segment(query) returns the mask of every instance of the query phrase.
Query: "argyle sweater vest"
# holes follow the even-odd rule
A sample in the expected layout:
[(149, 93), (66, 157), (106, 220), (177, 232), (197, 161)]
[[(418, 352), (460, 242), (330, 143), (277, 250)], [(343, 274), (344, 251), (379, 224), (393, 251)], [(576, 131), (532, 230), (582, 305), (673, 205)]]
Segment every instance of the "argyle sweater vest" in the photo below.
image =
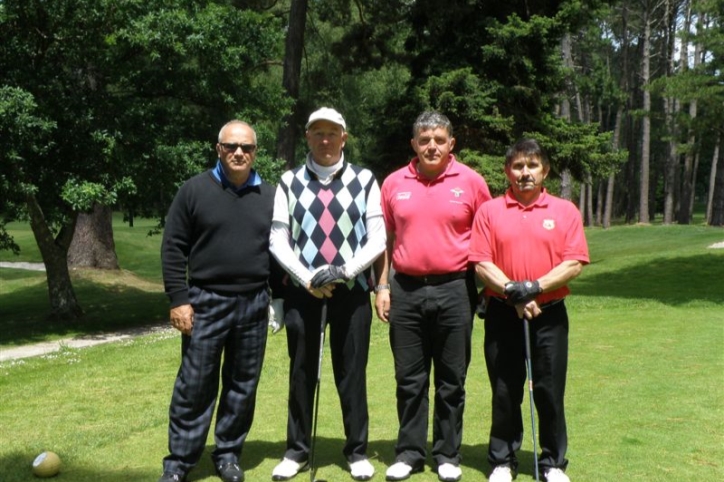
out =
[[(353, 258), (365, 243), (367, 234), (366, 225), (367, 202), (370, 190), (374, 182), (372, 171), (346, 163), (328, 185), (323, 185), (313, 173), (304, 165), (287, 172), (283, 175), (280, 184), (287, 197), (290, 216), (289, 221), (292, 248), (301, 262), (311, 270), (326, 264), (341, 266)], [(356, 282), (365, 290), (370, 289), (364, 272), (346, 284), (351, 290)]]

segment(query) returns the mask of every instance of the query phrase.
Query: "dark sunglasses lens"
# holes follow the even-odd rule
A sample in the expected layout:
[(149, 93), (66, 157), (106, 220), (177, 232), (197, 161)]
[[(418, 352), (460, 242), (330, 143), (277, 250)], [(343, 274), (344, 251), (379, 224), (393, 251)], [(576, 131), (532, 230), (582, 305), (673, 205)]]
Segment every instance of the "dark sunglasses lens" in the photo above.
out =
[(236, 152), (237, 149), (241, 148), (243, 152), (248, 154), (254, 152), (257, 146), (253, 144), (244, 144), (224, 143), (220, 144), (227, 150), (231, 152)]

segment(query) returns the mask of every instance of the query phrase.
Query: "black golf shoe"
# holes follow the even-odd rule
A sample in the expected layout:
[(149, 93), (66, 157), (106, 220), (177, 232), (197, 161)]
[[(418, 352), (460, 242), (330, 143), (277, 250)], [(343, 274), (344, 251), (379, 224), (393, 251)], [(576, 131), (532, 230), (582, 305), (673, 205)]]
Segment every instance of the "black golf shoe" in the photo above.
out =
[(158, 482), (185, 482), (185, 476), (181, 474), (176, 473), (168, 472), (165, 471), (162, 475), (158, 480)]
[(244, 474), (240, 466), (236, 463), (224, 463), (216, 467), (218, 475), (223, 482), (244, 482)]

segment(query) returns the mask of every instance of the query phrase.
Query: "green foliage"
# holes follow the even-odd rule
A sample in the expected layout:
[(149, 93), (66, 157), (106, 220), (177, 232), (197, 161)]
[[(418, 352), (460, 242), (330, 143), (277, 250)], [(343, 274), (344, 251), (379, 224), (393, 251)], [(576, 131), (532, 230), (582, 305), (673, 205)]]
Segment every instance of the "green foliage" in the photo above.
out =
[(488, 155), (466, 149), (460, 151), (458, 158), (461, 162), (474, 169), (484, 177), (489, 188), (492, 196), (495, 197), (502, 195), (506, 190), (509, 184), (504, 171), (504, 162), (505, 160), (503, 155), (497, 156)]
[(621, 164), (625, 161), (627, 153), (619, 150), (613, 151), (611, 147), (611, 132), (599, 132), (597, 124), (589, 123), (585, 124), (568, 122), (561, 118), (549, 116), (545, 124), (547, 129), (546, 133), (526, 133), (525, 136), (533, 137), (537, 139), (547, 152), (550, 158), (552, 171), (559, 174), (567, 168), (577, 180), (585, 180), (587, 174), (597, 177), (607, 177), (609, 173), (616, 172)]
[(496, 104), (498, 91), (496, 87), (486, 83), (473, 73), (471, 68), (467, 67), (431, 77), (418, 89), (418, 95), (426, 108), (436, 110), (446, 114), (450, 119), (454, 127), (454, 134), (458, 144), (468, 149), (473, 149), (483, 152), (501, 152), (504, 148), (504, 144), (497, 143), (496, 140), (511, 139), (514, 121), (512, 117), (504, 117), (499, 111)]
[[(37, 104), (37, 115), (58, 126), (51, 139), (40, 145), (53, 145), (52, 155), (34, 159), (23, 157), (25, 163), (33, 162), (33, 176), (26, 182), (45, 194), (40, 201), (49, 220), (57, 219), (64, 209), (86, 209), (93, 201), (111, 203), (118, 197), (125, 206), (161, 216), (178, 183), (214, 158), (212, 149), (199, 149), (194, 143), (206, 141), (210, 146), (222, 124), (237, 116), (253, 123), (255, 119), (275, 119), (287, 105), (280, 84), (263, 80), (269, 59), (280, 57), (283, 33), (274, 17), (213, 2), (151, 0), (147, 2), (74, 1), (60, 0), (50, 5), (35, 0), (26, 2), (11, 0), (3, 3), (6, 14), (1, 20), (0, 84), (17, 85), (32, 93)], [(188, 145), (200, 158), (190, 163)], [(219, 19), (223, 19), (224, 28), (219, 28)]]
[(84, 211), (90, 211), (96, 203), (107, 205), (111, 205), (115, 203), (116, 199), (115, 193), (107, 189), (102, 185), (98, 183), (83, 181), (78, 181), (74, 179), (69, 179), (67, 183), (63, 186), (61, 194), (62, 199), (75, 211), (83, 212)]

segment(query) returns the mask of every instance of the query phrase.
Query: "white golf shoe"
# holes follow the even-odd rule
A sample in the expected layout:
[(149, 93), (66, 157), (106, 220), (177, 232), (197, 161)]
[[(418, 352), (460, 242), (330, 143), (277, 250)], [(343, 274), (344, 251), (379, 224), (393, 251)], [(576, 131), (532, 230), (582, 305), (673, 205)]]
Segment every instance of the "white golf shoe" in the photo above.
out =
[(294, 477), (299, 473), (309, 469), (309, 466), (307, 462), (299, 463), (287, 458), (285, 458), (273, 469), (272, 476), (272, 481), (285, 481)]
[(456, 482), (460, 480), (462, 476), (462, 471), (460, 467), (451, 463), (444, 463), (439, 465), (437, 471), (438, 475), (438, 479), (442, 482)]
[(548, 482), (570, 482), (570, 478), (560, 469), (556, 468), (551, 468), (546, 471), (544, 475), (544, 479)]
[(511, 468), (506, 465), (502, 465), (494, 468), (493, 472), (489, 475), (489, 482), (512, 482), (515, 477), (513, 472)]
[(350, 471), (352, 479), (359, 481), (366, 481), (370, 480), (373, 476), (375, 472), (374, 466), (365, 458), (349, 464)]
[(409, 478), (412, 472), (412, 466), (411, 466), (404, 462), (397, 462), (389, 467), (386, 472), (386, 481), (400, 481), (405, 480)]

